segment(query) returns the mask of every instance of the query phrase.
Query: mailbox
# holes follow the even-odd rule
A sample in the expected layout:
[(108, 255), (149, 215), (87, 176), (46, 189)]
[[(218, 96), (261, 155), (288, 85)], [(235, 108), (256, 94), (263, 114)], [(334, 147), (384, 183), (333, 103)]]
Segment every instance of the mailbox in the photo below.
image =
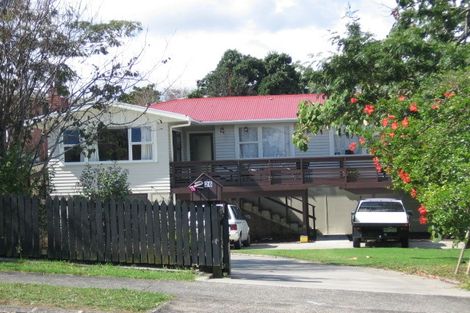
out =
[(191, 183), (188, 187), (191, 192), (191, 196), (190, 197), (191, 201), (222, 201), (222, 197), (223, 185), (215, 179), (206, 173), (202, 173), (198, 178)]

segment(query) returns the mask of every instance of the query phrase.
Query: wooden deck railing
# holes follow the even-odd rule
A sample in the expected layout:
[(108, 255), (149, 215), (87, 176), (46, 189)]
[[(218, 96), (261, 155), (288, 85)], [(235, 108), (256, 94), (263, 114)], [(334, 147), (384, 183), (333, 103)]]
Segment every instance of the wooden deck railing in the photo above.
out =
[(389, 179), (384, 173), (377, 173), (370, 155), (351, 155), (349, 156), (341, 156), (297, 158), (257, 159), (235, 160), (202, 161), (176, 162), (171, 162), (171, 187), (175, 188), (187, 186), (204, 172), (218, 180), (225, 186), (301, 185), (337, 185), (356, 182), (382, 182)]

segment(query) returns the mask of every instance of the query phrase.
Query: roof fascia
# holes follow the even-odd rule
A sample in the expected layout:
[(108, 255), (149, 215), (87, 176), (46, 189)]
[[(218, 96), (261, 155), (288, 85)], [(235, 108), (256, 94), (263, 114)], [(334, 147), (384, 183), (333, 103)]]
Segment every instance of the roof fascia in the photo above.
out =
[(193, 120), (191, 117), (183, 114), (175, 113), (156, 109), (148, 107), (146, 107), (135, 105), (120, 102), (116, 102), (111, 104), (111, 106), (141, 113), (147, 113), (153, 115), (170, 118), (173, 119), (180, 121), (188, 121), (192, 122)]
[(267, 123), (288, 122), (297, 122), (297, 118), (289, 118), (287, 119), (269, 119), (249, 120), (237, 120), (217, 121), (198, 121), (195, 123), (202, 125), (226, 125), (231, 124), (229, 125), (236, 124), (254, 124)]

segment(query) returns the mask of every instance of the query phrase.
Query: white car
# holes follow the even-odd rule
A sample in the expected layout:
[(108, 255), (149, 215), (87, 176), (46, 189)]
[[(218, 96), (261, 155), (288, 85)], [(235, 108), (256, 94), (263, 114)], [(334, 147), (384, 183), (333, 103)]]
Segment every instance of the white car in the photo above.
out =
[[(229, 215), (228, 219), (229, 229), (229, 238), (231, 243), (233, 243), (235, 249), (241, 249), (242, 245), (246, 247), (250, 245), (251, 242), (250, 237), (250, 232), (249, 234), (250, 229), (247, 222), (245, 217), (239, 208), (239, 207), (233, 204), (227, 204), (228, 211)], [(222, 204), (219, 205), (222, 206)]]
[(351, 216), (352, 226), (352, 231), (353, 247), (358, 248), (361, 242), (365, 242), (369, 240), (387, 241), (391, 240), (400, 241), (402, 247), (408, 247), (409, 243), (409, 233), (410, 227), (409, 216), (411, 213), (406, 211), (401, 200), (385, 198), (372, 198), (361, 200), (358, 204), (357, 208), (353, 211)]

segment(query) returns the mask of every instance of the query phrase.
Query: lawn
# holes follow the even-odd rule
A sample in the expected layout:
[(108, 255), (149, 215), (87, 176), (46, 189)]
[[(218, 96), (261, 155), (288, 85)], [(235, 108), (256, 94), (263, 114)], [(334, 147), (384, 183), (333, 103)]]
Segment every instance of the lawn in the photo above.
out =
[[(258, 249), (251, 249), (241, 250), (240, 253), (286, 257), (328, 264), (340, 265), (363, 266), (394, 270), (412, 274), (437, 277), (460, 281), (462, 287), (470, 290), (470, 277), (464, 274), (467, 263), (462, 264), (458, 276), (453, 275), (460, 249), (423, 249), (415, 248), (411, 249), (393, 248), (361, 248), (359, 249), (326, 249), (292, 250)], [(466, 251), (465, 260), (468, 262), (470, 255), (470, 251)]]
[(155, 308), (170, 299), (170, 296), (158, 293), (138, 291), (123, 289), (76, 288), (62, 287), (46, 285), (7, 283), (0, 283), (0, 304), (4, 305), (36, 307), (48, 307), (68, 309), (91, 310), (97, 310), (111, 312), (145, 312)]
[(167, 280), (190, 281), (195, 280), (196, 274), (190, 270), (172, 270), (135, 268), (106, 264), (86, 265), (60, 261), (26, 260), (18, 259), (20, 260), (6, 260), (0, 261), (0, 272), (10, 272), (14, 271), (21, 272), (32, 272), (50, 274), (66, 274), (84, 276), (100, 276), (126, 278), (160, 280)]

